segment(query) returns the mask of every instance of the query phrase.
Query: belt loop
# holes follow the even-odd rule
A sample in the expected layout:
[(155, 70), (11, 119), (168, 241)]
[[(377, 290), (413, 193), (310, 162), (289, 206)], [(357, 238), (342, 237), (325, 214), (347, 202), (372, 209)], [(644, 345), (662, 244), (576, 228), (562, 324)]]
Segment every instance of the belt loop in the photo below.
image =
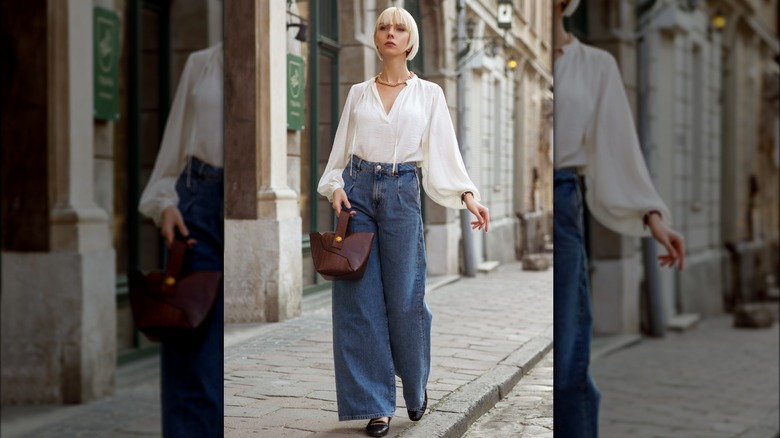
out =
[(188, 154), (187, 159), (187, 180), (186, 187), (189, 188), (191, 187), (191, 181), (192, 161), (192, 156)]

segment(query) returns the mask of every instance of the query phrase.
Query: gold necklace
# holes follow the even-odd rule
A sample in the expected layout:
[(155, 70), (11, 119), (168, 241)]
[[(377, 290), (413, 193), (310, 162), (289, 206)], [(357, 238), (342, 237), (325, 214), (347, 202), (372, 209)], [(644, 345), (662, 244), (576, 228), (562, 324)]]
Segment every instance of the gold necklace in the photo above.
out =
[(397, 82), (392, 83), (383, 81), (380, 77), (381, 73), (377, 75), (375, 79), (377, 83), (387, 86), (392, 87), (396, 87), (400, 85), (405, 83), (412, 78), (414, 72), (410, 71), (409, 72), (407, 79)]

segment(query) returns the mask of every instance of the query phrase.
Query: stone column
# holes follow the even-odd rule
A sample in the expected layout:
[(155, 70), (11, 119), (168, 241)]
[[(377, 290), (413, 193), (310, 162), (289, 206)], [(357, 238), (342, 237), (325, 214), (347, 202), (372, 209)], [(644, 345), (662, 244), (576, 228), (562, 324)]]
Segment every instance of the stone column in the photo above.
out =
[[(427, 4), (422, 5), (422, 23), (418, 23), (418, 29), (424, 39), (424, 45), (420, 48), (424, 51), (426, 71), (426, 79), (442, 87), (449, 107), (453, 123), (457, 130), (457, 105), (455, 67), (455, 34), (456, 10), (454, 1), (447, 0), (437, 9), (429, 8)], [(427, 268), (429, 275), (459, 275), (461, 260), (461, 230), (458, 210), (444, 208), (424, 195), (426, 217), (425, 232), (426, 251), (428, 255)], [(474, 171), (468, 173), (474, 178)], [(476, 167), (468, 166), (470, 170)]]
[[(46, 129), (46, 155), (24, 158), (28, 162), (47, 160), (45, 166), (37, 166), (45, 175), (44, 180), (49, 190), (37, 200), (48, 206), (49, 214), (45, 221), (48, 239), (42, 246), (28, 249), (22, 244), (14, 248), (3, 248), (2, 269), (2, 404), (38, 403), (81, 403), (109, 395), (113, 389), (116, 360), (115, 253), (111, 244), (108, 215), (96, 205), (93, 175), (94, 159), (92, 25), (92, 3), (79, 0), (50, 0), (42, 4), (35, 21), (46, 29), (46, 67), (38, 71), (47, 77), (46, 110), (37, 121), (40, 129)], [(34, 54), (18, 52), (18, 69), (25, 69), (38, 64)], [(9, 225), (25, 228), (23, 217), (15, 217)], [(26, 232), (42, 233), (40, 229)]]
[(286, 54), (285, 3), (260, 1), (245, 4), (241, 2), (225, 2), (225, 38), (225, 172), (226, 176), (225, 225), (225, 317), (227, 322), (279, 321), (300, 315), (302, 288), (301, 220), (296, 194), (287, 184), (286, 91)]
[[(637, 251), (640, 241), (634, 237), (620, 235), (606, 228), (591, 216), (587, 218), (590, 229), (590, 272), (594, 334), (639, 333), (639, 291), (642, 274), (641, 253)], [(629, 102), (632, 107), (634, 119), (636, 124), (636, 102), (638, 97), (636, 83), (636, 42), (627, 37), (636, 27), (629, 2), (618, 2), (618, 7), (608, 8), (609, 4), (616, 5), (610, 0), (596, 0), (588, 3), (589, 23), (599, 22), (599, 26), (593, 26), (589, 37), (594, 41), (598, 41), (595, 45), (609, 52), (615, 57), (621, 72)]]

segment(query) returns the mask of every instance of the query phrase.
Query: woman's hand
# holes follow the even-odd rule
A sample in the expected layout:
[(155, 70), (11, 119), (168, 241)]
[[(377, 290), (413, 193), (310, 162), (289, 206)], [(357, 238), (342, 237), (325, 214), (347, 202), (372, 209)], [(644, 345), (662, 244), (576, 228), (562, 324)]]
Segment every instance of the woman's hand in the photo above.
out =
[[(333, 201), (332, 206), (335, 211), (337, 215), (340, 215), (342, 209), (342, 205), (348, 210), (352, 209), (345, 191), (341, 188), (337, 188), (333, 193)], [(353, 216), (357, 213), (355, 211), (351, 211), (349, 215)]]
[(668, 227), (659, 214), (650, 213), (647, 222), (653, 237), (656, 241), (666, 248), (667, 254), (658, 257), (661, 267), (673, 267), (679, 260), (679, 270), (683, 271), (684, 265), (685, 247), (684, 242), (684, 238), (678, 233)]
[[(179, 209), (176, 206), (172, 205), (163, 210), (161, 224), (161, 234), (165, 240), (167, 247), (170, 248), (175, 238), (176, 229), (182, 236), (187, 237), (189, 233)], [(196, 243), (196, 239), (188, 239), (187, 244), (191, 247)]]
[(468, 210), (475, 216), (477, 220), (471, 222), (472, 229), (481, 229), (484, 227), (485, 232), (487, 232), (489, 227), (489, 212), (488, 208), (482, 205), (474, 199), (473, 195), (468, 191), (464, 197), (464, 201)]

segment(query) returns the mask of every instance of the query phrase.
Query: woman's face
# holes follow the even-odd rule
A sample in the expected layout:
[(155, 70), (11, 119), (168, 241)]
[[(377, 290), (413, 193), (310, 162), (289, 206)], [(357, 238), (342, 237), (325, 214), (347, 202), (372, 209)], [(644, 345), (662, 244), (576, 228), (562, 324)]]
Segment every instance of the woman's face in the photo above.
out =
[(387, 23), (380, 23), (375, 34), (375, 40), (383, 59), (394, 56), (406, 56), (406, 48), (409, 42), (410, 35), (409, 30), (404, 24), (400, 23), (395, 24)]

